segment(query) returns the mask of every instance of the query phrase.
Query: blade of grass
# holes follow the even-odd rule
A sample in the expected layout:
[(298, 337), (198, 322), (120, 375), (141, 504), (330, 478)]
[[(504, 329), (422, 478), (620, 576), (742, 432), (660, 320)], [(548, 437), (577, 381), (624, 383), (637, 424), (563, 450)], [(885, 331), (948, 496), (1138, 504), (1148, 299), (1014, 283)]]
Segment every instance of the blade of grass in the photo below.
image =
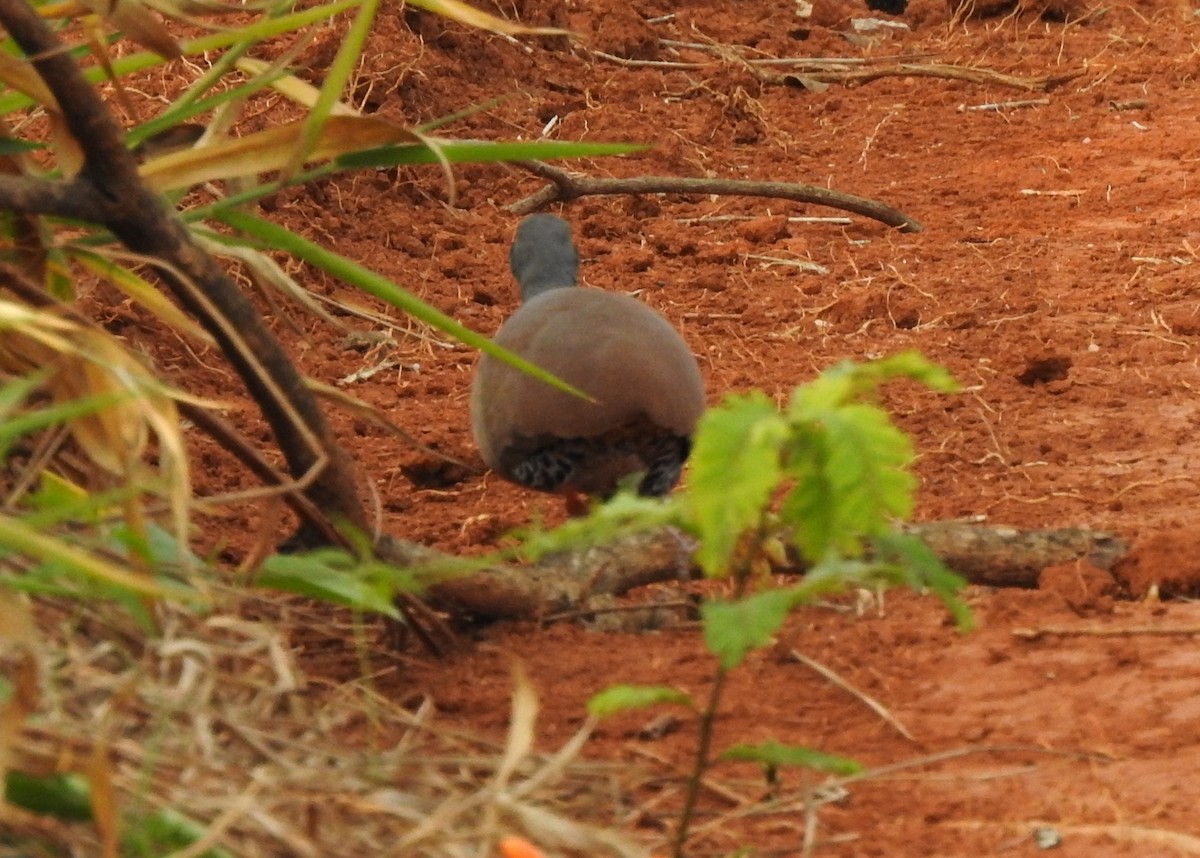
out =
[(363, 0), (358, 13), (346, 34), (342, 38), (342, 43), (330, 67), (315, 103), (304, 120), (303, 130), (295, 146), (294, 152), (283, 169), (280, 180), (284, 181), (298, 171), (310, 158), (326, 123), (338, 102), (345, 87), (357, 65), (378, 10), (379, 0)]
[(75, 574), (137, 594), (154, 598), (168, 598), (195, 603), (201, 598), (199, 593), (183, 584), (163, 579), (153, 579), (130, 572), (121, 566), (107, 561), (82, 549), (68, 544), (50, 534), (41, 532), (18, 519), (0, 513), (0, 546), (41, 562), (53, 561), (62, 565)]
[(386, 302), (419, 320), (446, 333), (467, 345), (485, 352), (565, 392), (588, 399), (586, 395), (531, 363), (504, 349), (429, 305), (391, 281), (340, 255), (300, 237), (280, 226), (236, 210), (226, 210), (218, 214), (219, 220), (272, 248), (285, 251)]

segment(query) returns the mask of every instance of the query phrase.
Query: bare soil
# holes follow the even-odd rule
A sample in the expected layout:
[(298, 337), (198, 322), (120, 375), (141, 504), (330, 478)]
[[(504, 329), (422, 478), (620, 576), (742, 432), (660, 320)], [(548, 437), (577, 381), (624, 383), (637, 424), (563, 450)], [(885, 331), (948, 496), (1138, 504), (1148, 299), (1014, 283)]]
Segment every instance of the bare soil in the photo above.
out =
[[(816, 778), (789, 770), (774, 787), (751, 769), (725, 764), (714, 771), (691, 854), (800, 854), (806, 826), (815, 826), (817, 855), (1034, 855), (1036, 828), (1062, 839), (1056, 855), (1200, 855), (1200, 677), (1197, 536), (1192, 516), (1199, 478), (1190, 466), (1200, 417), (1200, 267), (1199, 22), (1191, 3), (1156, 0), (1094, 6), (1082, 21), (1045, 20), (1035, 12), (957, 22), (941, 0), (913, 0), (900, 28), (848, 39), (852, 19), (872, 14), (849, 0), (817, 0), (813, 19), (797, 19), (794, 1), (710, 2), (517, 0), (498, 11), (529, 24), (566, 26), (585, 38), (518, 41), (473, 32), (409, 8), (384, 6), (354, 92), (361, 108), (416, 125), (507, 93), (504, 101), (447, 129), (459, 137), (639, 141), (653, 146), (642, 154), (567, 165), (593, 176), (671, 175), (807, 182), (879, 199), (918, 219), (924, 230), (905, 234), (856, 216), (845, 223), (790, 220), (842, 213), (779, 201), (718, 196), (588, 197), (554, 209), (574, 224), (588, 286), (636, 293), (677, 325), (700, 359), (711, 401), (756, 387), (779, 399), (828, 365), (915, 348), (949, 368), (965, 388), (949, 397), (898, 384), (886, 402), (917, 444), (920, 520), (965, 518), (1026, 528), (1075, 526), (1111, 530), (1137, 541), (1120, 580), (1081, 565), (1049, 570), (1038, 590), (968, 590), (979, 630), (962, 635), (933, 600), (902, 592), (857, 612), (852, 601), (800, 611), (779, 643), (733, 675), (717, 724), (716, 747), (771, 738), (851, 756), (874, 768), (909, 764), (855, 783), (812, 810), (771, 800)], [(399, 365), (344, 387), (384, 410), (424, 445), (467, 464), (453, 467), (350, 414), (334, 411), (337, 430), (380, 496), (383, 531), (459, 553), (481, 553), (531, 518), (562, 519), (561, 504), (482, 474), (466, 415), (474, 353), (395, 317), (395, 344), (354, 349), (322, 322), (296, 315), (303, 338), (279, 315), (278, 327), (306, 373), (331, 383), (392, 357)], [(491, 333), (517, 304), (505, 257), (517, 217), (505, 209), (543, 184), (514, 166), (457, 168), (453, 205), (436, 168), (354, 174), (272, 199), (269, 214), (400, 282), (470, 327)], [(522, 661), (542, 695), (540, 744), (553, 750), (581, 725), (588, 696), (615, 682), (672, 684), (703, 698), (714, 670), (695, 627), (631, 634), (521, 624), (488, 628), (463, 653), (439, 660), (377, 648), (380, 690), (401, 701), (432, 699), (445, 723), (501, 737), (506, 727), (514, 657)], [(625, 820), (651, 837), (669, 828), (696, 737), (696, 718), (680, 711), (664, 730), (645, 732), (647, 713), (606, 723), (584, 753), (647, 770)], [(857, 58), (886, 68), (902, 58), (980, 67), (1031, 78), (1077, 76), (1045, 92), (908, 72), (818, 92), (760, 79), (743, 62), (661, 40), (745, 47), (739, 56)], [(316, 640), (298, 627), (293, 636), (309, 674), (337, 683), (362, 676), (352, 641)], [(886, 707), (912, 738), (790, 655), (794, 650), (821, 662)], [(212, 492), (250, 484), (237, 468), (212, 453), (199, 488)], [(313, 272), (300, 272), (314, 292), (361, 305), (367, 299)], [(260, 523), (251, 508), (227, 523), (230, 557)], [(319, 80), (346, 22), (322, 34), (310, 75)], [(237, 402), (229, 381), (187, 366), (204, 385)]]

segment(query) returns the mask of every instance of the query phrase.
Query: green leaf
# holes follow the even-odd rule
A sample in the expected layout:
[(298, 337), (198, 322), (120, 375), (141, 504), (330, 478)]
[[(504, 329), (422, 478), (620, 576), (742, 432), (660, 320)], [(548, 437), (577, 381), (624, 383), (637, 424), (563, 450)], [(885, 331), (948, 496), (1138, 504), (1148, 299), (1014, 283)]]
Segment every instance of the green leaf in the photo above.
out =
[(340, 39), (341, 43), (333, 61), (325, 71), (324, 78), (317, 100), (304, 119), (304, 130), (287, 167), (282, 171), (286, 177), (296, 173), (307, 160), (321, 134), (322, 129), (340, 99), (344, 87), (358, 67), (366, 40), (370, 34), (380, 0), (361, 0), (357, 16)]
[(782, 767), (803, 767), (841, 775), (852, 775), (864, 771), (864, 766), (853, 759), (830, 754), (806, 747), (787, 745), (772, 741), (759, 744), (739, 744), (728, 749), (719, 756), (721, 760), (757, 762), (771, 769)]
[(546, 555), (567, 551), (581, 551), (597, 544), (608, 543), (620, 538), (678, 523), (681, 517), (677, 498), (668, 497), (664, 499), (641, 497), (629, 491), (621, 491), (608, 501), (593, 505), (586, 516), (571, 518), (550, 530), (545, 530), (538, 521), (508, 533), (521, 542), (516, 549), (505, 554), (525, 562), (533, 562)]
[(974, 628), (974, 620), (969, 608), (957, 595), (967, 582), (947, 567), (917, 535), (894, 531), (872, 537), (873, 555), (881, 562), (895, 565), (901, 572), (907, 585), (917, 590), (928, 588), (939, 597), (959, 627), (965, 632)]
[(787, 590), (771, 590), (755, 594), (736, 601), (709, 601), (702, 606), (701, 614), (706, 646), (725, 669), (731, 669), (740, 664), (748, 652), (771, 644), (795, 603), (794, 594)]
[(958, 391), (961, 387), (946, 368), (930, 361), (920, 353), (914, 350), (908, 350), (868, 364), (869, 373), (875, 380), (876, 384), (898, 378), (907, 378), (917, 382), (932, 390), (945, 393)]
[(5, 800), (13, 805), (41, 815), (69, 821), (88, 821), (92, 819), (92, 813), (90, 789), (85, 778), (77, 774), (59, 774), (47, 776), (37, 776), (18, 770), (9, 770), (5, 776)]
[(387, 582), (376, 579), (372, 581), (362, 568), (355, 566), (346, 568), (350, 557), (343, 552), (314, 552), (306, 555), (275, 555), (265, 560), (257, 581), (261, 586), (367, 611), (376, 612), (397, 619), (401, 616), (393, 602), (394, 590)]
[(169, 807), (141, 817), (132, 818), (123, 828), (123, 854), (129, 855), (152, 856), (168, 855), (186, 851), (200, 858), (233, 858), (233, 853), (219, 846), (214, 846), (197, 853), (191, 853), (189, 849), (210, 833), (210, 826), (196, 821)]
[(946, 369), (930, 362), (917, 351), (906, 351), (896, 355), (864, 364), (846, 361), (826, 370), (815, 380), (796, 389), (789, 408), (789, 415), (796, 419), (854, 402), (874, 395), (883, 383), (900, 378), (908, 378), (937, 391), (950, 392), (959, 389), (957, 384)]
[(439, 154), (451, 163), (486, 163), (517, 160), (541, 160), (622, 155), (645, 150), (650, 147), (640, 144), (605, 142), (580, 142), (547, 140), (531, 141), (506, 141), (450, 140), (437, 138), (437, 154), (429, 146), (413, 144), (394, 144), (342, 155), (333, 160), (338, 169), (386, 168), (403, 165), (429, 164), (440, 163)]
[(691, 456), (687, 497), (696, 533), (701, 543), (697, 553), (697, 560), (708, 577), (727, 574), (729, 562), (743, 533), (760, 523), (781, 475), (780, 455), (788, 426), (766, 394), (756, 391), (748, 395), (728, 397), (722, 405), (707, 411), (699, 423)]
[(807, 428), (807, 441), (791, 446), (787, 472), (798, 481), (782, 507), (781, 515), (794, 529), (794, 542), (803, 555), (812, 563), (832, 550), (852, 557), (862, 554), (864, 537), (887, 531), (893, 518), (904, 518), (910, 514), (918, 481), (908, 470), (914, 457), (909, 438), (892, 424), (886, 412), (873, 405), (847, 404), (822, 412), (816, 422)]
[(154, 578), (129, 570), (125, 564), (112, 562), (101, 555), (70, 544), (54, 534), (43, 532), (22, 519), (0, 514), (0, 551), (11, 551), (23, 555), (40, 563), (54, 565), (73, 576), (94, 581), (127, 593), (153, 597), (171, 598), (187, 602), (200, 601), (200, 595), (184, 584), (162, 577)]
[(827, 554), (832, 543), (838, 517), (833, 489), (828, 472), (829, 452), (827, 448), (828, 438), (821, 425), (798, 424), (793, 426), (784, 457), (786, 473), (794, 484), (780, 505), (779, 518), (790, 530), (788, 537), (810, 564), (816, 562)]
[(11, 157), (27, 153), (31, 151), (40, 150), (45, 148), (45, 144), (38, 142), (21, 140), (9, 137), (0, 136), (0, 157)]
[(593, 696), (587, 703), (588, 713), (596, 717), (607, 717), (625, 711), (644, 708), (661, 704), (679, 704), (691, 708), (695, 707), (691, 697), (681, 690), (667, 686), (614, 685), (609, 687)]

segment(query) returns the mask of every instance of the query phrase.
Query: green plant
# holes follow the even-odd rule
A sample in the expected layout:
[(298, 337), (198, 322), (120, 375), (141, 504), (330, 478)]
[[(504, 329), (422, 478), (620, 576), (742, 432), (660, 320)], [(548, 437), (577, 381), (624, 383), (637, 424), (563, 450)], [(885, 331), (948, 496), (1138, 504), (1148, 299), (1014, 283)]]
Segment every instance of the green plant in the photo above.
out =
[[(673, 525), (698, 539), (696, 557), (706, 576), (731, 580), (732, 597), (709, 600), (701, 609), (705, 644), (716, 660), (709, 698), (700, 707), (700, 732), (691, 776), (674, 843), (674, 855), (682, 856), (704, 772), (713, 764), (713, 727), (728, 672), (737, 668), (749, 653), (772, 643), (792, 611), (820, 597), (858, 587), (905, 585), (940, 597), (961, 627), (970, 626), (969, 612), (954, 595), (962, 583), (915, 537), (901, 532), (896, 525), (912, 512), (917, 479), (909, 472), (914, 456), (911, 444), (875, 399), (880, 385), (897, 378), (911, 379), (943, 392), (956, 389), (949, 375), (914, 352), (863, 364), (844, 362), (796, 389), (782, 411), (761, 392), (733, 395), (705, 415), (697, 432), (687, 488), (661, 504), (623, 496), (556, 532), (534, 535), (525, 548), (532, 553), (649, 527)], [(728, 747), (717, 759), (758, 762), (769, 772), (788, 765), (844, 773), (858, 770), (855, 762), (808, 748), (769, 743)], [(696, 706), (689, 696), (669, 687), (615, 686), (595, 695), (588, 708), (594, 717), (662, 702)], [(780, 587), (759, 583), (771, 568), (801, 566), (805, 574), (796, 584)]]

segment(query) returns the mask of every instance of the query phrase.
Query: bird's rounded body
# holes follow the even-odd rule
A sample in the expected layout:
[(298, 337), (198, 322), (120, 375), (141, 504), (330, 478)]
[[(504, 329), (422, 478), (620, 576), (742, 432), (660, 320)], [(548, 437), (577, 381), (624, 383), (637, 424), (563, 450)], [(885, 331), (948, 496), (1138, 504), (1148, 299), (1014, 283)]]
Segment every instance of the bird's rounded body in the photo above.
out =
[(527, 300), (498, 331), (494, 342), (537, 365), (591, 397), (590, 401), (560, 390), (488, 355), (482, 356), (473, 381), (471, 399), (472, 430), (485, 463), (506, 478), (534, 489), (608, 497), (625, 478), (638, 474), (640, 494), (663, 495), (675, 485), (690, 448), (690, 439), (705, 404), (703, 383), (695, 358), (677, 331), (660, 314), (631, 296), (574, 286), (577, 260), (566, 223), (555, 217), (541, 214), (522, 223), (510, 258)]

